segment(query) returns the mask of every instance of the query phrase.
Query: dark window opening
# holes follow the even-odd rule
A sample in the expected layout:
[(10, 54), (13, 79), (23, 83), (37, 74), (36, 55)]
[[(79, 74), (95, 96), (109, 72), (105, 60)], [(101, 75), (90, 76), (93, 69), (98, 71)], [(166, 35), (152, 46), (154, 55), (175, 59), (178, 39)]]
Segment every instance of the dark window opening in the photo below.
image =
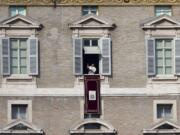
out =
[(99, 74), (99, 54), (84, 54), (83, 57), (83, 74), (88, 74), (88, 70), (87, 65), (92, 65), (93, 63), (96, 68), (96, 70), (95, 74)]

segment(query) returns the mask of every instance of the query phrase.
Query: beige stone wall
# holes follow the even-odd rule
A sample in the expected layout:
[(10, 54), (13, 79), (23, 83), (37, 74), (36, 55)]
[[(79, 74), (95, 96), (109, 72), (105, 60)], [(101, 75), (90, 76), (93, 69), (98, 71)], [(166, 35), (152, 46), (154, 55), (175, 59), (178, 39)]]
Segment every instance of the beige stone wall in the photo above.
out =
[[(72, 36), (72, 32), (67, 25), (77, 19), (81, 16), (81, 6), (68, 6), (53, 8), (53, 6), (27, 6), (27, 15), (37, 20), (44, 25), (44, 28), (40, 31), (38, 36), (40, 41), (40, 74), (37, 79), (37, 87), (42, 88), (64, 87), (69, 88), (74, 87), (74, 82), (75, 78), (73, 74), (73, 63)], [(117, 25), (117, 28), (111, 32), (112, 42), (112, 75), (110, 78), (110, 87), (114, 88), (119, 87), (146, 87), (146, 71), (145, 48), (144, 31), (140, 28), (140, 24), (143, 20), (154, 16), (154, 6), (112, 6), (114, 7), (106, 6), (99, 6), (99, 16), (101, 16), (111, 20)], [(0, 10), (0, 19), (1, 20), (8, 17), (8, 7), (2, 7), (1, 5)], [(173, 14), (178, 18), (180, 10), (179, 11), (179, 6), (173, 6)]]
[[(1, 128), (8, 124), (7, 121), (7, 106), (8, 100), (20, 100), (24, 99), (25, 100), (29, 99), (32, 100), (32, 121), (37, 127), (41, 128), (45, 131), (46, 135), (55, 135), (59, 134), (64, 135), (69, 135), (69, 129), (76, 123), (81, 120), (82, 109), (81, 105), (83, 97), (0, 97), (0, 127)], [(178, 119), (177, 123), (180, 124), (180, 110), (179, 106), (180, 106), (179, 96), (164, 96), (160, 97), (102, 97), (104, 103), (103, 108), (103, 120), (113, 125), (116, 130), (118, 131), (118, 135), (141, 135), (142, 128), (148, 128), (153, 124), (153, 100), (176, 100), (177, 104), (177, 119)]]

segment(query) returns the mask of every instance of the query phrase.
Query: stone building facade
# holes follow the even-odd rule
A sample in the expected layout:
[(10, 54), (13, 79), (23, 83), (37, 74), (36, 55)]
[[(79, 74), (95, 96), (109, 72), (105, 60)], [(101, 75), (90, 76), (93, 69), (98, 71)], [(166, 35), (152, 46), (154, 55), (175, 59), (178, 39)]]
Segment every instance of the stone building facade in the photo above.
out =
[[(31, 0), (0, 0), (0, 50), (1, 54), (0, 61), (1, 68), (0, 83), (0, 135), (17, 135), (21, 134), (26, 135), (32, 134), (57, 135), (78, 135), (82, 134), (109, 135), (133, 135), (180, 134), (180, 77), (180, 2), (171, 0), (159, 1), (135, 1), (131, 0), (117, 1), (81, 1), (39, 0), (35, 1)], [(84, 114), (84, 80), (83, 76), (87, 74), (86, 65), (94, 63), (97, 69), (96, 74), (100, 75), (101, 84), (100, 109), (100, 114)]]

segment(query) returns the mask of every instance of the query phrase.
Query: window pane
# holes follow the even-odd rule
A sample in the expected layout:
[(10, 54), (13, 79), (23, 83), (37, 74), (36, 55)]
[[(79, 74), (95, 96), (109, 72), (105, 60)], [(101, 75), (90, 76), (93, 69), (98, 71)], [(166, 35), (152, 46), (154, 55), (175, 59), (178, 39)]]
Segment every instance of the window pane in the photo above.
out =
[(162, 49), (163, 47), (163, 40), (156, 40), (156, 48), (158, 49)]
[(27, 105), (20, 105), (16, 104), (18, 105), (12, 105), (12, 119), (26, 119), (27, 115)]
[(163, 59), (162, 58), (158, 58), (157, 61), (157, 66), (163, 66)]
[(27, 105), (20, 105), (19, 110), (20, 110), (19, 113), (20, 114), (19, 117), (21, 119), (26, 119), (26, 116), (27, 112), (26, 114), (27, 109)]
[(20, 52), (20, 57), (27, 57), (27, 50), (23, 49), (21, 49)]
[(22, 6), (11, 6), (10, 9), (10, 16), (14, 16), (18, 14), (20, 14), (25, 16), (26, 14), (26, 7)]
[(91, 40), (87, 39), (82, 40), (84, 41), (84, 46), (90, 46), (90, 41)]
[(155, 15), (158, 16), (165, 14), (168, 15), (172, 15), (171, 6), (156, 6), (155, 9)]
[(19, 7), (18, 10), (19, 14), (24, 15), (25, 17), (26, 13), (26, 8), (24, 7)]
[(165, 52), (165, 57), (168, 58), (166, 57), (171, 58), (172, 56), (172, 50), (170, 49), (166, 49)]
[(165, 47), (170, 48), (172, 47), (172, 40), (165, 40)]
[(157, 107), (157, 118), (171, 118), (172, 116), (172, 104), (158, 104)]
[(91, 14), (89, 13), (97, 14), (97, 6), (83, 6), (82, 9), (82, 15)]
[(16, 39), (12, 39), (11, 42), (11, 48), (14, 49), (18, 49), (18, 41)]
[(11, 49), (11, 57), (16, 57), (17, 59), (18, 55), (18, 50), (16, 49)]
[(16, 14), (16, 7), (10, 7), (10, 16), (15, 16)]
[(92, 42), (92, 46), (98, 46), (98, 40), (97, 39), (93, 39)]
[(22, 74), (26, 74), (27, 72), (27, 67), (25, 66), (21, 66), (20, 69), (20, 73)]
[(165, 61), (165, 66), (172, 66), (172, 59), (170, 58), (166, 58)]
[(161, 67), (157, 67), (157, 74), (163, 74), (163, 68)]
[(166, 67), (165, 69), (165, 73), (168, 74), (172, 74), (172, 67)]
[(12, 112), (11, 113), (12, 119), (17, 119), (18, 117), (18, 107), (16, 105), (12, 105)]
[(11, 66), (11, 73), (14, 74), (18, 74), (18, 67), (16, 66)]
[(156, 54), (158, 58), (162, 58), (163, 56), (163, 50), (161, 49), (160, 51), (159, 48), (156, 52)]

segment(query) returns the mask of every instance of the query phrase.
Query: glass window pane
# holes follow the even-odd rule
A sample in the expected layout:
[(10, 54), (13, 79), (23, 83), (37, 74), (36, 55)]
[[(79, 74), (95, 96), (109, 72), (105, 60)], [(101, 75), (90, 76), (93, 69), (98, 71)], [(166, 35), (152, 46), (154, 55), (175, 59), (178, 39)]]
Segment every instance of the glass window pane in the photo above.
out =
[(87, 39), (82, 40), (84, 41), (84, 46), (90, 46), (90, 41), (91, 40)]
[(163, 56), (163, 50), (161, 49), (162, 50), (158, 49), (156, 52), (157, 59), (158, 58), (162, 58)]
[(163, 74), (163, 69), (164, 68), (160, 67), (155, 68), (157, 69), (157, 74)]
[(17, 119), (18, 117), (18, 106), (14, 105), (13, 104), (11, 109), (12, 109), (11, 115), (12, 119)]
[(168, 74), (172, 74), (172, 67), (166, 67), (165, 69), (165, 73)]
[(165, 42), (165, 47), (170, 48), (172, 47), (172, 40), (165, 40), (164, 44)]
[(10, 7), (10, 16), (15, 16), (17, 14), (16, 11), (16, 7)]
[(26, 66), (22, 66), (21, 68), (20, 66), (20, 73), (22, 74), (26, 74), (27, 72), (27, 67)]
[(163, 40), (156, 40), (156, 48), (158, 49), (162, 49), (163, 47)]
[(168, 118), (172, 117), (172, 104), (158, 104), (157, 107), (157, 118)]
[(165, 66), (172, 66), (172, 59), (170, 58), (166, 58), (165, 61)]
[(162, 58), (158, 58), (157, 61), (157, 66), (163, 66), (163, 59)]
[(171, 58), (172, 56), (172, 50), (170, 49), (165, 49), (165, 57), (168, 58), (166, 57)]
[(97, 39), (93, 39), (92, 42), (92, 46), (98, 46), (98, 40)]
[(21, 49), (20, 52), (20, 57), (27, 57), (27, 50), (23, 49)]
[(14, 57), (12, 58), (11, 59), (11, 66), (18, 66), (18, 59)]
[(158, 16), (165, 14), (168, 15), (172, 15), (172, 13), (171, 6), (156, 6), (155, 9), (155, 15)]
[(18, 55), (18, 50), (16, 49), (11, 49), (11, 57), (16, 57), (17, 59)]
[(27, 41), (25, 40), (20, 40), (20, 48), (22, 49), (26, 49), (27, 47)]
[(18, 118), (25, 119), (26, 119), (26, 117), (27, 105), (21, 105), (19, 107), (20, 109), (19, 114), (20, 112), (19, 116), (21, 116)]
[(27, 65), (27, 61), (26, 58), (21, 58), (20, 61), (20, 66), (26, 66)]
[(14, 66), (11, 66), (11, 73), (14, 74), (18, 74), (18, 67)]
[(11, 42), (11, 48), (14, 49), (18, 49), (18, 41), (14, 39), (12, 39)]
[(26, 8), (24, 7), (18, 7), (18, 10), (19, 14), (26, 16)]

